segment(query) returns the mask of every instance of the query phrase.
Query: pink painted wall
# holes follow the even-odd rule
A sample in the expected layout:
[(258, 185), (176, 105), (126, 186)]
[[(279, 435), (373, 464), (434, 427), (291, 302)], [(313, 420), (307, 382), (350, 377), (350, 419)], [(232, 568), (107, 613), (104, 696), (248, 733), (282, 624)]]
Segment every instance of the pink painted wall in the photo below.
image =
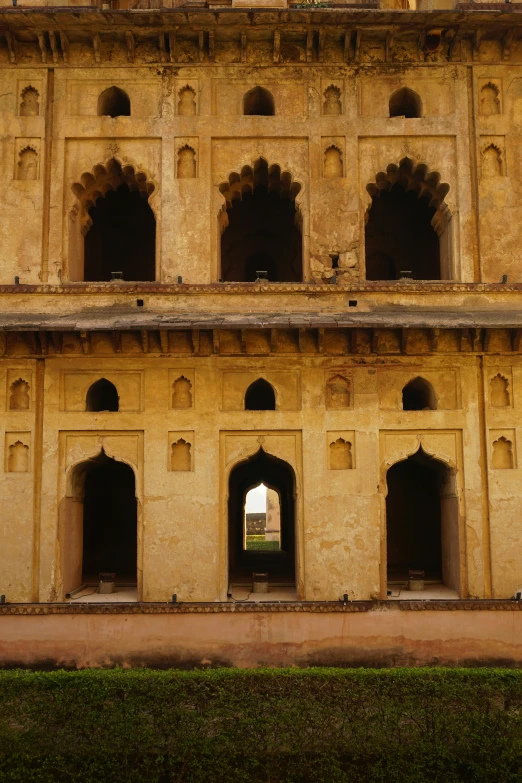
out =
[(250, 610), (245, 607), (167, 607), (78, 607), (2, 607), (0, 614), (0, 665), (89, 667), (118, 665), (163, 667), (168, 666), (233, 665), (238, 667), (309, 665), (357, 665), (380, 666), (413, 665), (502, 665), (522, 667), (522, 613), (520, 605), (508, 602), (498, 605), (488, 602), (489, 608), (469, 608), (469, 602), (459, 610), (455, 604), (453, 609), (401, 608), (382, 602), (362, 611), (346, 608)]

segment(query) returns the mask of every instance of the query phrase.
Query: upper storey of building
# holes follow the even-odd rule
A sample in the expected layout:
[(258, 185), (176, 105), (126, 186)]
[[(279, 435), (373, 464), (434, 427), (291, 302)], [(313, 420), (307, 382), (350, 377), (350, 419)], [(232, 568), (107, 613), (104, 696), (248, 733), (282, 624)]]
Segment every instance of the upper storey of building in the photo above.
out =
[(522, 16), (513, 4), (419, 5), (419, 10), (390, 8), (385, 4), (288, 3), (288, 7), (255, 7), (255, 0), (232, 0), (232, 4), (188, 2), (155, 9), (117, 5), (67, 7), (61, 0), (60, 7), (32, 2), (30, 6), (0, 4), (0, 119), (3, 201), (0, 229), (0, 286), (4, 312), (38, 312), (92, 305), (121, 304), (141, 290), (154, 295), (157, 306), (170, 307), (172, 291), (187, 309), (270, 312), (307, 307), (337, 310), (349, 305), (343, 292), (358, 292), (356, 307), (370, 309), (390, 304), (473, 309), (522, 301)]

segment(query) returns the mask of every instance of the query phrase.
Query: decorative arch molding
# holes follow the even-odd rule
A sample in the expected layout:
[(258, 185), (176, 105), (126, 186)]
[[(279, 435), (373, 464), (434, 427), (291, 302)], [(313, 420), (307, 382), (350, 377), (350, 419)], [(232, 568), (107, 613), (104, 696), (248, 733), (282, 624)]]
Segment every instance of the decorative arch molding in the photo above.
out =
[(429, 205), (437, 210), (443, 208), (443, 203), (447, 209), (444, 200), (450, 189), (450, 184), (441, 181), (441, 174), (437, 171), (430, 171), (426, 163), (415, 163), (411, 157), (403, 157), (398, 164), (389, 164), (385, 171), (378, 172), (375, 176), (375, 181), (368, 184), (366, 190), (372, 198), (378, 197), (383, 190), (389, 191), (394, 184), (399, 184), (407, 191), (415, 191), (419, 198), (430, 198)]
[(157, 184), (149, 173), (142, 170), (136, 165), (113, 156), (105, 163), (95, 165), (91, 171), (84, 172), (77, 181), (72, 184), (71, 188), (78, 201), (72, 211), (80, 217), (81, 229), (82, 234), (86, 234), (93, 223), (88, 211), (96, 205), (97, 199), (105, 197), (110, 190), (115, 190), (122, 185), (126, 185), (132, 191), (139, 191), (141, 196), (148, 201), (156, 217), (157, 217), (154, 205), (151, 200), (158, 190)]
[(241, 463), (246, 461), (257, 454), (261, 448), (268, 455), (286, 462), (292, 467), (295, 475), (295, 483), (296, 495), (300, 493), (301, 484), (300, 463), (300, 442), (299, 433), (287, 432), (283, 433), (273, 432), (269, 433), (251, 432), (240, 433), (224, 433), (225, 445), (225, 461), (223, 477), (228, 498), (228, 483), (231, 471)]
[[(103, 444), (98, 452), (81, 458), (67, 468), (66, 498), (83, 499), (85, 479), (88, 472), (98, 466), (103, 458), (105, 458), (123, 463), (132, 469), (135, 478), (136, 496), (138, 500), (138, 472), (137, 467), (130, 459), (115, 454), (111, 454), (107, 452)], [(85, 470), (81, 471), (82, 466), (85, 466)]]
[(395, 450), (384, 459), (380, 466), (379, 489), (381, 495), (386, 498), (388, 493), (387, 478), (387, 473), (392, 466), (407, 459), (422, 450), (426, 456), (440, 462), (448, 468), (455, 479), (457, 487), (458, 483), (459, 468), (456, 460), (456, 456), (443, 451), (440, 447), (430, 442), (430, 436), (423, 433), (398, 433), (396, 434), (411, 436), (411, 444), (399, 449)]
[(430, 223), (439, 240), (440, 266), (440, 279), (445, 280), (456, 279), (454, 259), (455, 253), (453, 237), (453, 228), (452, 213), (446, 201), (446, 197), (450, 190), (450, 185), (446, 182), (441, 181), (441, 173), (435, 170), (431, 171), (425, 162), (415, 162), (413, 158), (406, 156), (400, 160), (398, 164), (390, 162), (385, 171), (376, 172), (374, 179), (366, 185), (366, 190), (369, 197), (365, 214), (365, 223), (368, 223), (370, 211), (374, 200), (379, 198), (383, 191), (390, 192), (394, 185), (398, 185), (406, 192), (414, 192), (419, 199), (426, 199), (429, 207), (435, 211)]
[(58, 600), (64, 600), (66, 593), (75, 588), (81, 583), (82, 567), (84, 497), (85, 480), (88, 473), (109, 460), (124, 464), (130, 468), (134, 476), (134, 490), (136, 501), (137, 539), (137, 598), (142, 601), (143, 546), (142, 542), (143, 520), (143, 454), (144, 450), (143, 433), (139, 431), (116, 432), (69, 431), (60, 433), (60, 463), (58, 497), (58, 531), (55, 566), (54, 593)]
[(140, 464), (142, 460), (142, 437), (140, 433), (132, 432), (121, 434), (116, 433), (79, 432), (75, 433), (64, 433), (65, 462), (64, 466), (65, 482), (65, 497), (76, 497), (72, 483), (74, 470), (78, 466), (85, 462), (95, 462), (102, 453), (108, 458), (127, 464), (131, 467), (135, 475), (136, 485), (136, 496), (141, 497), (141, 481)]
[(221, 233), (229, 223), (226, 217), (226, 210), (231, 208), (236, 199), (242, 200), (245, 194), (251, 195), (258, 186), (266, 187), (269, 193), (278, 193), (280, 198), (294, 201), (296, 208), (295, 224), (302, 228), (302, 216), (299, 197), (303, 195), (303, 186), (293, 176), (289, 171), (281, 169), (279, 164), (269, 164), (266, 158), (260, 156), (255, 161), (245, 164), (238, 170), (229, 172), (226, 178), (219, 186), (219, 190), (224, 200), (219, 216), (225, 216), (220, 222)]

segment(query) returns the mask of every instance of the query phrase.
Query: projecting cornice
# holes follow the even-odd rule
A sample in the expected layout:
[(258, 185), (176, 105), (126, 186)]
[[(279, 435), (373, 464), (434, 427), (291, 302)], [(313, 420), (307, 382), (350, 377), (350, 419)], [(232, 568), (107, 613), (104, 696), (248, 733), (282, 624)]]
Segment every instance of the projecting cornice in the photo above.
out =
[[(198, 4), (156, 9), (147, 8), (148, 0), (140, 0), (136, 5), (145, 6), (131, 10), (109, 11), (91, 7), (38, 8), (18, 7), (0, 9), (0, 39), (4, 40), (10, 64), (21, 64), (21, 50), (23, 46), (23, 65), (32, 60), (45, 64), (68, 65), (77, 63), (70, 44), (80, 44), (91, 52), (93, 64), (115, 65), (108, 43), (119, 42), (127, 49), (127, 63), (181, 63), (177, 49), (178, 37), (197, 35), (198, 61), (184, 64), (195, 65), (219, 62), (216, 45), (220, 40), (230, 42), (232, 33), (237, 33), (238, 64), (247, 62), (246, 53), (252, 33), (271, 36), (273, 47), (270, 63), (281, 63), (281, 45), (288, 33), (292, 36), (302, 34), (305, 59), (290, 64), (317, 62), (365, 63), (361, 57), (361, 42), (365, 39), (378, 40), (382, 45), (382, 58), (373, 59), (368, 65), (383, 62), (403, 66), (409, 62), (478, 61), (481, 42), (489, 40), (499, 41), (502, 60), (510, 60), (512, 43), (522, 37), (522, 4), (465, 4), (454, 10), (425, 12), (399, 11), (378, 8), (373, 0), (351, 5), (314, 9), (301, 9), (290, 3), (288, 8), (234, 8), (227, 6), (227, 0), (218, 6)], [(395, 61), (396, 43), (413, 42), (411, 59)], [(326, 54), (328, 38), (342, 39), (339, 55)], [(139, 45), (147, 42), (147, 51), (142, 54)]]

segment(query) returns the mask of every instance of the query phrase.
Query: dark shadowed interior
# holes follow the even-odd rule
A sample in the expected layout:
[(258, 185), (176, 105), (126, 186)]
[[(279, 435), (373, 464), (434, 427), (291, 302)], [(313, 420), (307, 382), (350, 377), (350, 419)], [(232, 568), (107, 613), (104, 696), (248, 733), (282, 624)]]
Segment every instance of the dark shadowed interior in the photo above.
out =
[(270, 282), (297, 282), (302, 280), (302, 240), (301, 233), (295, 221), (296, 217), (295, 203), (292, 199), (282, 197), (279, 192), (270, 192), (262, 185), (258, 185), (253, 193), (245, 193), (241, 199), (234, 199), (232, 208), (227, 209), (229, 224), (222, 235), (221, 246), (222, 277), (225, 281), (254, 282), (258, 276), (257, 272), (264, 272)]
[(115, 273), (121, 273), (122, 280), (133, 281), (155, 281), (155, 252), (156, 224), (154, 215), (147, 199), (142, 196), (138, 190), (131, 191), (127, 185), (121, 185), (116, 191), (109, 190), (104, 198), (98, 198), (94, 207), (88, 211), (93, 223), (85, 237), (84, 256), (84, 281), (110, 281)]
[(365, 231), (366, 259), (366, 279), (371, 280), (398, 280), (403, 272), (410, 272), (413, 279), (424, 280), (441, 280), (439, 238), (431, 223), (436, 211), (429, 203), (428, 198), (419, 198), (414, 190), (406, 190), (396, 182), (389, 191), (383, 188), (372, 200)]
[(137, 579), (137, 503), (135, 493), (135, 477), (131, 468), (127, 465), (104, 456), (96, 467), (89, 471), (85, 479), (83, 521), (83, 559), (82, 582), (97, 582), (99, 572), (115, 572), (117, 581), (121, 583), (134, 584)]

